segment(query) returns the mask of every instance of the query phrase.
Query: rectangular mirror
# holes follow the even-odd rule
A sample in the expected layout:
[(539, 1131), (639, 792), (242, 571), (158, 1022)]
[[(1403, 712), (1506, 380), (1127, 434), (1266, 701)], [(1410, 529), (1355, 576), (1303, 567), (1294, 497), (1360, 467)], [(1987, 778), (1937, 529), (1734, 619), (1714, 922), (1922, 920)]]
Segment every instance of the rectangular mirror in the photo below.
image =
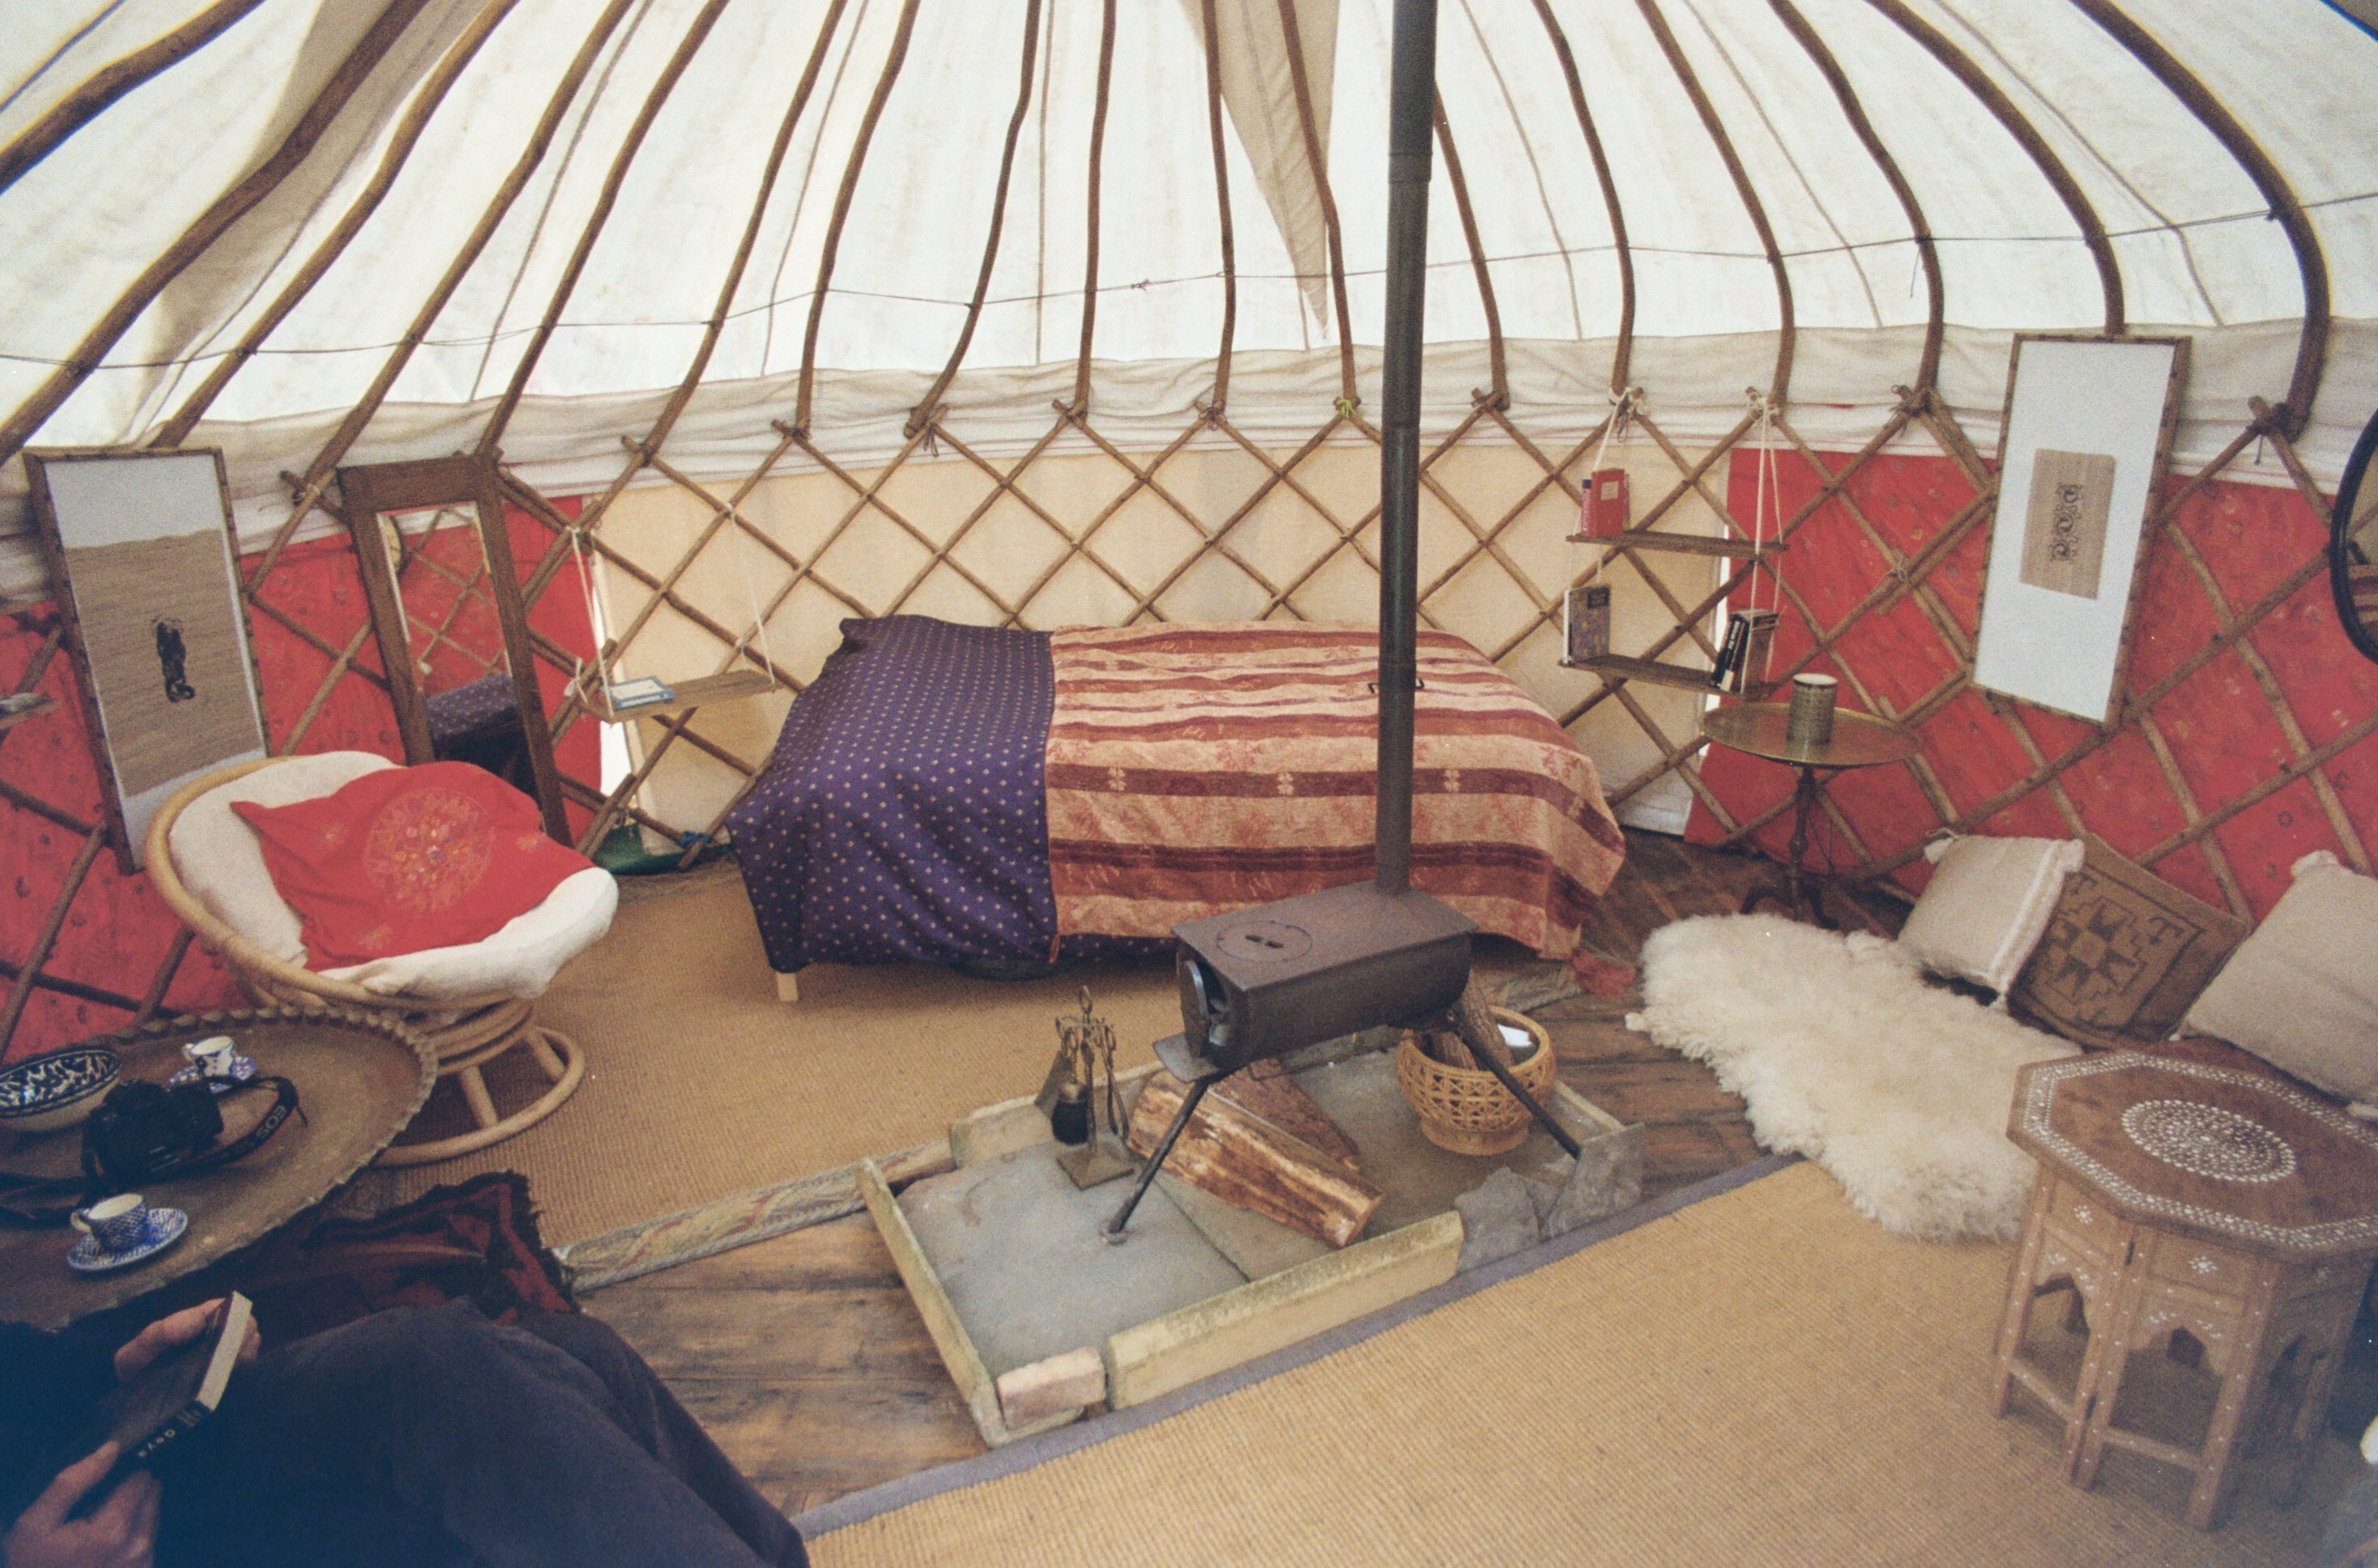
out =
[(477, 765), (505, 779), (537, 801), (546, 832), (559, 843), (570, 842), (493, 464), (475, 458), (456, 458), (343, 468), (339, 473), (343, 514), (354, 545), (409, 764), (449, 760)]

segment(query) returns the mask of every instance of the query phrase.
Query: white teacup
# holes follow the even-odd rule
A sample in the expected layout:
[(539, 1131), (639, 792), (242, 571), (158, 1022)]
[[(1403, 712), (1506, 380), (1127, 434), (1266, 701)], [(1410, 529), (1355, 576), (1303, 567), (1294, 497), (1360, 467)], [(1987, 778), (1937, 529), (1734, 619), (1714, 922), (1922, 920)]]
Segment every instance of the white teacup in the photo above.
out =
[(138, 1193), (123, 1193), (100, 1201), (73, 1213), (72, 1218), (77, 1227), (90, 1233), (101, 1250), (109, 1253), (121, 1253), (138, 1246), (147, 1235), (149, 1210), (143, 1196)]
[(183, 1046), (183, 1053), (188, 1062), (208, 1079), (221, 1079), (232, 1076), (237, 1059), (236, 1047), (229, 1035), (216, 1035)]

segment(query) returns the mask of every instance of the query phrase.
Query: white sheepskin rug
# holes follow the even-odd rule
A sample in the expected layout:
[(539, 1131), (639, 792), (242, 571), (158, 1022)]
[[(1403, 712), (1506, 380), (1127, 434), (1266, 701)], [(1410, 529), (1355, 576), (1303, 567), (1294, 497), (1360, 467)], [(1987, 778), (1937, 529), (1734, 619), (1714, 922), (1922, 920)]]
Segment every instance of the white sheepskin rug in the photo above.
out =
[(2071, 1043), (2025, 1027), (1967, 998), (1927, 985), (1895, 944), (1862, 933), (1848, 938), (1772, 915), (1688, 918), (1653, 932), (1642, 950), (1643, 1012), (1627, 1020), (1664, 1047), (1712, 1066), (1723, 1088), (1745, 1098), (1751, 1128), (1763, 1147), (1804, 1155), (1833, 1176), (1856, 1207), (1894, 1234), (1916, 1239), (2011, 1239), (2019, 1232), (2035, 1162), (2005, 1136), (2017, 1070), (2027, 1062), (2076, 1054)]

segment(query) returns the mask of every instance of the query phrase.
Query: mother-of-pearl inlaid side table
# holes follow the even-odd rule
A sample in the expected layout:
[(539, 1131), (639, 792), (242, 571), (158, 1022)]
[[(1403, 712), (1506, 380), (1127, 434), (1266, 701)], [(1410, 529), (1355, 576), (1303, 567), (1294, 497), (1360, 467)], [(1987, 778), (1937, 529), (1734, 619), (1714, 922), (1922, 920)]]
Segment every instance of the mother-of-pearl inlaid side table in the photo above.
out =
[[(2066, 1479), (2089, 1488), (2109, 1444), (2192, 1471), (2186, 1522), (2211, 1529), (2227, 1508), (2234, 1459), (2248, 1416), (2284, 1382), (2295, 1388), (2284, 1497), (2300, 1484), (2378, 1246), (2378, 1136), (2324, 1101), (2272, 1076), (2166, 1057), (2122, 1051), (2033, 1063), (2019, 1073), (2008, 1134), (2040, 1161), (1997, 1345), (1996, 1411), (2003, 1416), (2018, 1382), (2063, 1419)], [(2176, 1333), (2192, 1339), (2221, 1384), (2202, 1447), (2192, 1450), (2114, 1424), (2123, 1373), (2132, 1353), (2172, 1347)], [(2021, 1354), (2031, 1311), (2043, 1297), (2070, 1287), (2090, 1332), (2075, 1388), (2064, 1393)]]

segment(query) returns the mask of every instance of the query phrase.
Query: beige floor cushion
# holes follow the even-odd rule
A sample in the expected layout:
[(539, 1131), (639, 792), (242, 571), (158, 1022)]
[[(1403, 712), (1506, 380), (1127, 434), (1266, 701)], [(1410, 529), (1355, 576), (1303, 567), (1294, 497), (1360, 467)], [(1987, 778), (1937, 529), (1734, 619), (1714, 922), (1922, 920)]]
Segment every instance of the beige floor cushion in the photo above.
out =
[(2378, 1101), (2378, 881), (2348, 869), (2331, 852), (2319, 850), (2295, 862), (2291, 887), (2259, 928), (2239, 947), (2186, 1015), (2185, 1028), (2228, 1041), (2319, 1087), (2357, 1101)]
[(1928, 971), (1967, 980), (1997, 993), (2000, 1006), (2045, 932), (2067, 876), (2082, 865), (2084, 846), (2077, 840), (1976, 836), (1961, 836), (1938, 841), (1925, 851), (1938, 868), (1899, 935), (1900, 947)]

